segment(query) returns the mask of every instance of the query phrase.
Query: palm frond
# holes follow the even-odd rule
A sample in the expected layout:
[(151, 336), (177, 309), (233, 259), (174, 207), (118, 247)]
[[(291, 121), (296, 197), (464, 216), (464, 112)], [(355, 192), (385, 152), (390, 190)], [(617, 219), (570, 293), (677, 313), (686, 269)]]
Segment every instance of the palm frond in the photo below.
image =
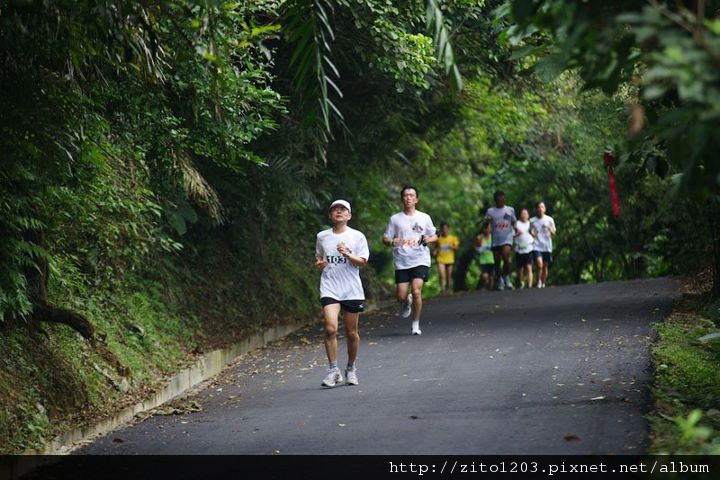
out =
[(219, 224), (223, 223), (224, 217), (222, 206), (218, 194), (196, 168), (189, 152), (181, 152), (177, 157), (179, 167), (182, 174), (183, 184), (187, 197), (206, 210), (212, 219)]
[(426, 19), (427, 27), (433, 34), (435, 48), (438, 60), (442, 63), (446, 74), (450, 76), (452, 84), (457, 91), (461, 91), (463, 87), (463, 81), (455, 60), (448, 27), (447, 27), (441, 7), (442, 0), (427, 0)]
[(332, 123), (335, 122), (344, 127), (343, 114), (331, 97), (342, 98), (342, 93), (336, 82), (341, 76), (332, 61), (331, 43), (335, 38), (332, 22), (334, 7), (331, 0), (289, 0), (284, 3), (282, 14), (285, 28), (287, 42), (293, 49), (289, 64), (292, 71), (292, 86), (299, 103), (305, 125), (315, 134), (316, 154), (325, 161), (327, 144), (332, 138)]

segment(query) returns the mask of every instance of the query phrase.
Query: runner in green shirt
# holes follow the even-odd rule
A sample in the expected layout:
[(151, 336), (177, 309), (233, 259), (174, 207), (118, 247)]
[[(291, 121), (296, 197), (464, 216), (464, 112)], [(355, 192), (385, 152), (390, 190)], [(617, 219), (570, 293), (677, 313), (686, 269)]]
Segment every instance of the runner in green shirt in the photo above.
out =
[(494, 261), (494, 257), (492, 249), (492, 227), (490, 222), (486, 222), (483, 233), (477, 235), (475, 239), (475, 244), (480, 264), (481, 272), (481, 276), (475, 289), (481, 289), (484, 283), (485, 288), (489, 290), (493, 289), (495, 268)]

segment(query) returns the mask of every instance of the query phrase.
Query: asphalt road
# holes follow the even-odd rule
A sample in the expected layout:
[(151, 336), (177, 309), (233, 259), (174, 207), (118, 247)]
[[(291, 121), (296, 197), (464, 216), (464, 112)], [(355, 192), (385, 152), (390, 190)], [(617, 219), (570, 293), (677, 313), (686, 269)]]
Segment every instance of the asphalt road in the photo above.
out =
[[(247, 356), (196, 393), (175, 403), (180, 410), (202, 408), (179, 415), (156, 415), (112, 433), (77, 451), (81, 454), (545, 454), (640, 454), (646, 450), (648, 426), (644, 416), (649, 404), (649, 347), (653, 322), (660, 320), (678, 297), (678, 283), (668, 278), (504, 292), (479, 292), (427, 301), (420, 336), (410, 336), (410, 323), (394, 311), (361, 317), (362, 342), (358, 364), (360, 386), (320, 387), (326, 367), (320, 324)], [(344, 365), (346, 353), (341, 341), (340, 365)]]

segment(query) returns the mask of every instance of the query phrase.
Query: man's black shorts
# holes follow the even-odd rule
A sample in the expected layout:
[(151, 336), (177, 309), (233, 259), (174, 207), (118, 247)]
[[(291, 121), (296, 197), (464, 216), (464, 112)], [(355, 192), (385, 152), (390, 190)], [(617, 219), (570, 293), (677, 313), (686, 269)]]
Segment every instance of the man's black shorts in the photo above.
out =
[(412, 279), (422, 279), (423, 281), (427, 281), (429, 273), (429, 267), (422, 265), (411, 268), (399, 270), (395, 271), (395, 284), (408, 283), (412, 281)]
[(535, 251), (534, 250), (533, 255), (535, 259), (542, 257), (543, 261), (543, 263), (547, 264), (551, 264), (553, 261), (552, 253), (550, 252), (545, 252)]
[(492, 246), (491, 249), (494, 252), (501, 252), (503, 248), (508, 247), (512, 247), (512, 245), (510, 244), (504, 244), (502, 245), (496, 246)]
[(493, 264), (480, 264), (481, 272), (483, 274), (485, 274), (494, 275), (495, 269), (495, 265)]
[(324, 307), (328, 305), (340, 303), (342, 310), (351, 313), (360, 313), (364, 311), (364, 300), (337, 300), (330, 297), (322, 297), (320, 300), (322, 306)]

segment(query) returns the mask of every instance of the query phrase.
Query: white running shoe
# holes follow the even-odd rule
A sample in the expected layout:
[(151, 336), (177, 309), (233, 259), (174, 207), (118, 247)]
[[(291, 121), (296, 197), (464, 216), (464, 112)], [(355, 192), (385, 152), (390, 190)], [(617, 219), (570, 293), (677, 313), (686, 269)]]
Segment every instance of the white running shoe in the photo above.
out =
[(347, 370), (345, 371), (346, 379), (346, 384), (351, 385), (358, 385), (358, 380), (357, 373), (355, 368), (351, 369), (353, 370)]
[(505, 288), (509, 290), (514, 290), (514, 285), (513, 287), (512, 282), (509, 277), (505, 277), (504, 280)]
[(408, 294), (407, 300), (406, 302), (402, 307), (401, 312), (401, 316), (404, 318), (409, 318), (412, 312), (412, 302), (413, 298), (412, 294)]
[(503, 277), (498, 277), (498, 280), (495, 286), (495, 289), (499, 291), (503, 291), (504, 289), (504, 282)]
[(418, 335), (418, 336), (422, 334), (422, 332), (420, 328), (419, 327), (417, 328), (413, 328), (411, 332), (411, 335)]
[(321, 385), (325, 387), (333, 387), (337, 384), (343, 382), (343, 378), (338, 367), (333, 369), (329, 369), (327, 375), (323, 381)]
[(526, 285), (525, 286), (525, 282), (521, 282), (521, 283), (519, 288), (521, 289), (525, 289)]

